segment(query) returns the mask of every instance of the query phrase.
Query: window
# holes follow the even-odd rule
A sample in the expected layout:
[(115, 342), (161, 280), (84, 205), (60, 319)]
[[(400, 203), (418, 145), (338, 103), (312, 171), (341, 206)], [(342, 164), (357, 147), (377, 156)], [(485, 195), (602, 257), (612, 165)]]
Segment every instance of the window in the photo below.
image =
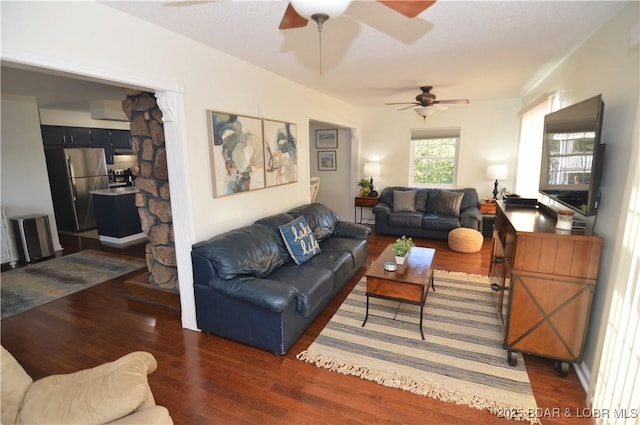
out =
[(521, 117), (520, 140), (518, 150), (515, 189), (515, 193), (525, 197), (538, 198), (539, 177), (541, 168), (544, 121), (544, 116), (553, 111), (555, 93), (547, 93), (535, 101), (520, 113)]
[(409, 183), (411, 186), (448, 187), (455, 187), (456, 185), (458, 151), (459, 147), (459, 129), (447, 129), (443, 130), (412, 130), (411, 149), (411, 157)]

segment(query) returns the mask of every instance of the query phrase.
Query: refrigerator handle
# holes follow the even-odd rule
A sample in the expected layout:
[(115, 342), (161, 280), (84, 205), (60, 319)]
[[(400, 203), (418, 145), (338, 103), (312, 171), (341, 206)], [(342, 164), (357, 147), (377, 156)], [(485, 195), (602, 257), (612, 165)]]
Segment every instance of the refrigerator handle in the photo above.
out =
[(74, 204), (77, 200), (77, 188), (75, 178), (71, 179), (70, 179), (72, 191), (73, 198)]
[(67, 170), (69, 177), (69, 178), (73, 179), (75, 178), (73, 165), (71, 159), (72, 158), (68, 155), (66, 155), (66, 160)]

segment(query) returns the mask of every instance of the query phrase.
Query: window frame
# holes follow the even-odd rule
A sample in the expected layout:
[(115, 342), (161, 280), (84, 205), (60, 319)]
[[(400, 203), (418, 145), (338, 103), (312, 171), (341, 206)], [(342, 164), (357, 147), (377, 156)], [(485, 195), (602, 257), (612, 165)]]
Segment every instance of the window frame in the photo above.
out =
[[(409, 171), (408, 180), (410, 187), (423, 187), (448, 189), (457, 187), (457, 181), (459, 168), (460, 140), (460, 129), (434, 129), (430, 130), (420, 129), (411, 131)], [(416, 156), (416, 148), (417, 142), (425, 140), (434, 140), (437, 139), (455, 139), (455, 152), (453, 157), (426, 157), (427, 160), (432, 159), (453, 159), (454, 164), (453, 175), (453, 181), (450, 183), (423, 183), (414, 181), (414, 177), (415, 163), (418, 158)]]

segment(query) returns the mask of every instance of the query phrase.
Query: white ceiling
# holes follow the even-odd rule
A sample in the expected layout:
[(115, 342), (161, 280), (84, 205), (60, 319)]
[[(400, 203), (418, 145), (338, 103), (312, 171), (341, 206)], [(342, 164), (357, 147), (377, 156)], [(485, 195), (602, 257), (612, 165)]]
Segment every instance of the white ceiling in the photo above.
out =
[[(440, 1), (415, 18), (409, 19), (375, 1), (353, 1), (343, 16), (331, 19), (324, 25), (322, 35), (322, 74), (319, 73), (319, 44), (317, 26), (311, 21), (305, 28), (282, 30), (277, 29), (287, 5), (287, 1), (108, 1), (103, 3), (228, 53), (287, 78), (358, 106), (381, 106), (388, 102), (411, 102), (418, 93), (420, 85), (433, 85), (438, 99), (468, 98), (472, 101), (519, 97), (530, 89), (564, 57), (577, 47), (624, 6), (623, 2), (601, 1)], [(2, 91), (17, 94), (37, 95), (40, 107), (64, 103), (77, 106), (87, 99), (63, 99), (76, 91), (55, 77), (52, 85), (40, 74), (29, 74), (22, 71), (9, 72), (2, 67)], [(110, 96), (100, 84), (76, 81), (88, 98), (103, 99)], [(28, 81), (21, 76), (37, 77)]]

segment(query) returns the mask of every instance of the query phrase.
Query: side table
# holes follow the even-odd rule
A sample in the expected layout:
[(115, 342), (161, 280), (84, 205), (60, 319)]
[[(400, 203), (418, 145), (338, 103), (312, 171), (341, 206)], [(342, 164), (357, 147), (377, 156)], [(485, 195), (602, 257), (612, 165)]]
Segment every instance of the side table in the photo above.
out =
[(496, 205), (495, 201), (491, 202), (480, 202), (480, 211), (482, 215), (483, 224), (483, 228), (482, 233), (484, 237), (491, 237), (492, 235), (496, 210)]
[[(354, 204), (355, 221), (359, 224), (370, 224), (372, 219), (366, 219), (366, 223), (363, 223), (364, 221), (362, 217), (362, 207), (370, 208), (374, 207), (378, 202), (378, 197), (355, 197)], [(360, 217), (358, 220), (358, 208), (360, 208)]]

